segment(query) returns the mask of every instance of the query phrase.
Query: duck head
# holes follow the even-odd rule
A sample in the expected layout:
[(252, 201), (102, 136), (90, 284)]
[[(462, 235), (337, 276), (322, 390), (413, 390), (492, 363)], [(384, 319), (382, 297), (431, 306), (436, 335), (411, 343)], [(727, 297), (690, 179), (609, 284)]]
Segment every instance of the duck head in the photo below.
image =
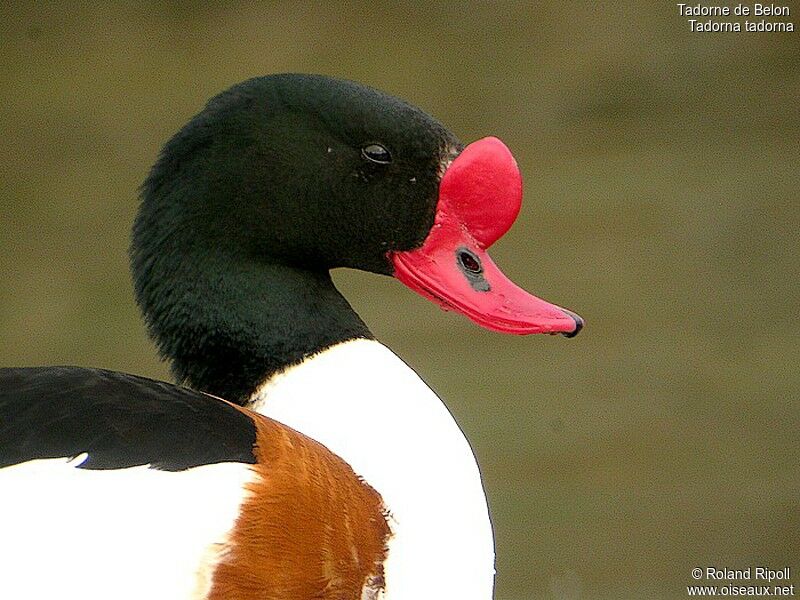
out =
[(153, 338), (179, 382), (242, 403), (265, 378), (326, 348), (349, 339), (372, 337), (370, 331), (334, 286), (329, 273), (332, 268), (349, 267), (392, 276), (441, 307), (459, 312), (485, 328), (508, 333), (560, 333), (572, 337), (583, 327), (580, 317), (523, 291), (508, 280), (489, 258), (486, 249), (508, 230), (519, 212), (522, 192), (521, 175), (509, 150), (496, 138), (484, 138), (465, 147), (441, 123), (411, 105), (363, 85), (321, 76), (284, 74), (255, 78), (237, 85), (215, 97), (166, 144), (141, 189), (142, 202), (132, 231), (131, 258), (135, 294)]
[(485, 250), (511, 227), (521, 207), (522, 179), (509, 149), (497, 138), (485, 138), (464, 147), (441, 123), (411, 105), (363, 85), (321, 76), (284, 74), (251, 79), (217, 96), (167, 144), (143, 188), (143, 206), (134, 229), (133, 262), (138, 298), (142, 301), (151, 266), (179, 245), (189, 261), (195, 257), (187, 247), (199, 245), (222, 262), (282, 264), (297, 269), (318, 270), (347, 267), (394, 276), (408, 287), (446, 309), (456, 310), (485, 328), (508, 333), (562, 333), (570, 337), (580, 330), (583, 321), (572, 313), (529, 294), (509, 281), (492, 261)]

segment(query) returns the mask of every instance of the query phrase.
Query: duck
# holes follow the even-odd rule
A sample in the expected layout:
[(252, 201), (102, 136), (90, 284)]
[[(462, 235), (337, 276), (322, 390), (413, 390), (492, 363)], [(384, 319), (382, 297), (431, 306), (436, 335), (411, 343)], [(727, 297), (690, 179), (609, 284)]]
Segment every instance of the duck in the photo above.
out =
[(495, 573), (492, 526), (478, 463), (465, 436), (443, 402), (413, 369), (377, 339), (333, 284), (331, 269), (348, 268), (389, 276), (444, 309), (459, 313), (483, 328), (507, 334), (577, 334), (585, 324), (578, 314), (532, 295), (507, 279), (486, 250), (509, 230), (522, 207), (522, 177), (510, 149), (495, 136), (463, 144), (442, 123), (407, 102), (359, 83), (321, 75), (275, 74), (243, 81), (216, 96), (166, 143), (141, 188), (129, 249), (135, 298), (161, 357), (169, 363), (175, 385), (129, 374), (82, 367), (23, 367), (0, 369), (0, 487), (4, 495), (1, 597), (324, 599), (398, 600), (452, 597), (479, 600), (492, 599)]

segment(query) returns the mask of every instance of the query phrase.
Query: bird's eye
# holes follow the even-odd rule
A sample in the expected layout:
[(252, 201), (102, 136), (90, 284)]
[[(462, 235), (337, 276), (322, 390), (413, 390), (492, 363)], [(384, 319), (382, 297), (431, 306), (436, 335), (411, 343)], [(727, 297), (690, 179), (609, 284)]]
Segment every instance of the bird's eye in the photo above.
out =
[(373, 143), (362, 147), (362, 156), (369, 161), (380, 164), (387, 164), (391, 163), (392, 159), (391, 155), (387, 149), (381, 145)]

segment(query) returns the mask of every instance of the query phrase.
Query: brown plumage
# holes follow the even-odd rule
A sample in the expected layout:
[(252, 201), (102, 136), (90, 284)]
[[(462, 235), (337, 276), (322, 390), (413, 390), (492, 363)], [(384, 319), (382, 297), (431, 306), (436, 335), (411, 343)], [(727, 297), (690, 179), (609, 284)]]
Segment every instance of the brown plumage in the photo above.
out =
[(250, 488), (230, 537), (230, 541), (214, 573), (209, 600), (258, 600), (361, 599), (364, 586), (375, 588), (364, 596), (369, 597), (383, 587), (383, 563), (386, 557), (386, 544), (390, 533), (382, 500), (379, 494), (356, 475), (346, 463), (321, 444), (275, 421), (242, 409), (253, 417), (257, 427), (256, 464), (252, 466), (257, 475)]

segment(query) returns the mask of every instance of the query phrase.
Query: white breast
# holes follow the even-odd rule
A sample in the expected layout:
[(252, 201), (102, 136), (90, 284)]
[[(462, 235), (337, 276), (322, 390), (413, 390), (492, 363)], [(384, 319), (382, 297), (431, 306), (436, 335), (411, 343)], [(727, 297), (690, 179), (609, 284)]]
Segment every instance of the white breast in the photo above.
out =
[(349, 463), (355, 471), (380, 493), (392, 515), (392, 533), (385, 570), (387, 600), (416, 600), (448, 598), (491, 600), (494, 575), (494, 552), (492, 530), (478, 467), (468, 442), (444, 404), (407, 365), (383, 345), (373, 340), (353, 340), (330, 348), (270, 379), (254, 394), (252, 408), (318, 440)]
[(179, 472), (158, 471), (145, 466), (116, 470), (91, 470), (75, 468), (83, 459), (54, 459), (36, 460), (0, 469), (0, 491), (2, 507), (0, 514), (0, 599), (35, 600), (79, 597), (83, 599), (175, 600), (181, 598), (204, 598), (211, 587), (210, 577), (228, 533), (237, 518), (246, 483), (254, 476), (248, 465), (236, 462), (206, 465)]

